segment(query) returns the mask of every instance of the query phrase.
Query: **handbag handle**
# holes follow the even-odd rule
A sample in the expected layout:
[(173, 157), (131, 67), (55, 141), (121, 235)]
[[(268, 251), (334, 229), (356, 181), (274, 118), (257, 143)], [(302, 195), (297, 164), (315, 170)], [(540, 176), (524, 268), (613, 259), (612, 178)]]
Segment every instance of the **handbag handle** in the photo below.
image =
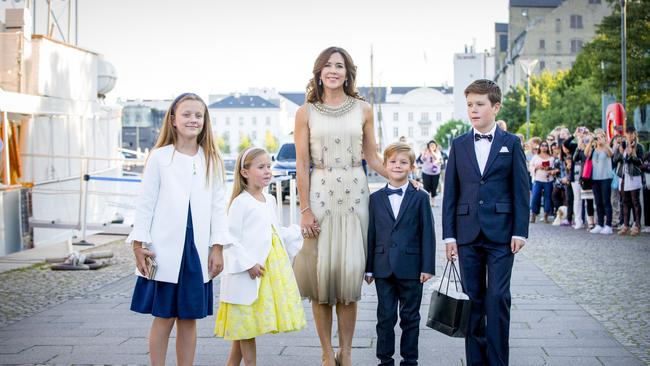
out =
[(440, 282), (438, 292), (440, 292), (448, 267), (451, 262), (451, 267), (449, 270), (449, 274), (446, 278), (448, 279), (445, 293), (446, 295), (448, 292), (449, 285), (451, 281), (451, 277), (453, 276), (456, 289), (458, 293), (458, 282), (461, 286), (461, 290), (464, 294), (464, 288), (459, 274), (456, 268), (454, 261), (448, 260), (442, 275), (442, 278)]

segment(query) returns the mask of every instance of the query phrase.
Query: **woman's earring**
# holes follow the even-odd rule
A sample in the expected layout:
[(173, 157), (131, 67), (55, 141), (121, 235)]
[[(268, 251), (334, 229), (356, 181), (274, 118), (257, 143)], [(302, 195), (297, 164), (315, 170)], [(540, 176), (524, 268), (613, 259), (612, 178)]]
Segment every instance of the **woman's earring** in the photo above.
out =
[(322, 86), (322, 79), (319, 79), (318, 84), (318, 85)]
[(348, 80), (346, 79), (344, 83), (346, 88), (348, 85)]

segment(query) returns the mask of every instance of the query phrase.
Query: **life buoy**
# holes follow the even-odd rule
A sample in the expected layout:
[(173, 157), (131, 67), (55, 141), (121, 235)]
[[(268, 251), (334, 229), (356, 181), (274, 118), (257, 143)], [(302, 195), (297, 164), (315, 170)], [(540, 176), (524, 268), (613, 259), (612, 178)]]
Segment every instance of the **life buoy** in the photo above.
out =
[(619, 135), (623, 135), (625, 130), (625, 123), (626, 115), (624, 107), (621, 103), (613, 103), (608, 105), (606, 111), (606, 118), (607, 134), (608, 140), (611, 140), (614, 136)]

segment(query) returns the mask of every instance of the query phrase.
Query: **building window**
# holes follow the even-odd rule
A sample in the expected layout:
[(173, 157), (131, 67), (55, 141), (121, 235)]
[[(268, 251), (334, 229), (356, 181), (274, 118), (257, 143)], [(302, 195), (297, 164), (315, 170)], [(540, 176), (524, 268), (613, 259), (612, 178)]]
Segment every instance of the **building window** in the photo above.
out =
[(545, 60), (544, 62), (543, 60), (539, 62), (540, 71), (544, 70), (546, 67), (546, 65)]
[(230, 117), (225, 117), (225, 124), (226, 126), (230, 126)]
[(252, 117), (251, 121), (253, 126), (256, 126), (257, 122), (257, 117)]
[(556, 18), (555, 23), (555, 31), (556, 33), (560, 33), (561, 31), (561, 20), (560, 18)]
[(429, 135), (429, 127), (424, 126), (422, 127), (421, 128), (421, 134), (424, 138), (425, 137)]
[(393, 121), (397, 122), (399, 119), (399, 114), (398, 112), (394, 112), (393, 115)]
[(539, 47), (541, 50), (545, 50), (545, 41), (544, 39), (540, 39), (539, 42)]
[(251, 134), (251, 139), (254, 141), (258, 140), (257, 139), (257, 131), (252, 131)]
[(409, 138), (413, 138), (414, 133), (414, 129), (413, 127), (409, 127), (408, 130), (408, 136)]
[(244, 119), (243, 117), (239, 117), (238, 120), (240, 128), (241, 127), (244, 125)]
[(272, 117), (268, 116), (265, 118), (265, 122), (267, 126), (270, 126), (271, 124), (271, 118)]
[(408, 121), (411, 122), (413, 121), (413, 112), (409, 112), (408, 115)]
[(571, 53), (574, 54), (578, 53), (582, 50), (583, 46), (583, 41), (579, 39), (573, 39), (575, 40), (571, 40)]
[(396, 138), (397, 138), (399, 134), (399, 130), (398, 127), (394, 127), (393, 130), (393, 137)]
[(428, 112), (422, 112), (421, 115), (421, 120), (424, 121), (428, 121), (429, 119)]
[(556, 66), (558, 70), (562, 68), (562, 64), (561, 61), (557, 61), (556, 64)]
[(556, 41), (556, 50), (557, 52), (561, 52), (562, 47), (561, 46), (561, 41)]
[(581, 15), (571, 15), (570, 18), (570, 27), (573, 29), (581, 29), (583, 28), (582, 17)]
[(499, 43), (500, 51), (503, 52), (507, 52), (508, 46), (508, 39), (507, 35), (499, 35)]
[(591, 4), (601, 4), (601, 0), (588, 0), (588, 3)]
[(442, 112), (436, 112), (436, 121), (438, 122), (442, 121)]

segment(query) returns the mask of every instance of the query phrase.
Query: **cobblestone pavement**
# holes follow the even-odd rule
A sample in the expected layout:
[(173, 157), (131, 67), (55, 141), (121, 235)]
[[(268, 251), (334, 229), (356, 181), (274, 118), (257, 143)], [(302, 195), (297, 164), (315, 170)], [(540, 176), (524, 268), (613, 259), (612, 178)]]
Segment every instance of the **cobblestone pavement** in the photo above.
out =
[[(649, 237), (627, 238), (597, 236), (567, 228), (531, 224), (531, 238), (522, 255), (516, 258), (512, 285), (511, 365), (642, 365), (631, 352), (648, 364), (648, 311)], [(131, 250), (120, 241), (97, 249), (112, 249), (115, 254), (113, 265), (96, 271), (52, 271), (43, 265), (0, 274), (0, 364), (148, 364), (147, 335), (151, 318), (128, 311), (133, 284), (133, 262)], [(258, 343), (260, 365), (319, 365), (320, 351), (308, 302), (304, 302), (308, 323), (307, 330), (295, 333), (261, 336)], [(427, 284), (421, 309), (420, 356), (422, 365), (465, 365), (462, 339), (446, 337), (424, 326), (432, 284)], [(376, 344), (375, 323), (376, 296), (373, 286), (364, 285), (353, 346), (355, 365), (375, 365), (374, 348)], [(196, 364), (223, 364), (229, 348), (228, 342), (212, 337), (214, 316), (198, 322), (198, 340)], [(442, 272), (444, 248), (438, 239), (437, 272)], [(434, 210), (437, 233), (440, 237), (440, 207)], [(173, 337), (169, 348), (168, 363), (175, 364)], [(218, 281), (214, 293), (218, 297)]]
[(554, 226), (539, 223), (530, 225), (530, 241), (524, 250), (525, 256), (531, 259), (575, 301), (597, 320), (623, 345), (647, 364), (650, 364), (650, 235), (645, 234), (635, 237), (611, 235), (590, 234), (585, 230)]
[(51, 307), (76, 297), (82, 297), (93, 291), (133, 273), (134, 263), (131, 249), (121, 241), (85, 252), (112, 250), (114, 254), (110, 266), (98, 270), (74, 271), (52, 271), (47, 264), (36, 265), (23, 269), (0, 273), (0, 315), (0, 328), (7, 325), (30, 316)]

